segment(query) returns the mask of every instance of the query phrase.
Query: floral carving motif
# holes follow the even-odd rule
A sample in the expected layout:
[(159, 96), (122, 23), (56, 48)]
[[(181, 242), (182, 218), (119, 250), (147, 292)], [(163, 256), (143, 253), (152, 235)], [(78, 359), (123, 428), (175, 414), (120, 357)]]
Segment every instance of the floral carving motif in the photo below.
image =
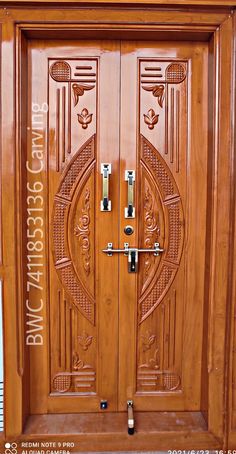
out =
[[(150, 190), (148, 186), (145, 193), (144, 205), (145, 215), (145, 238), (144, 242), (146, 248), (152, 248), (154, 244), (159, 239), (160, 229), (158, 225), (158, 220), (157, 216), (154, 211), (153, 202), (153, 198), (150, 192)], [(144, 274), (147, 278), (151, 264), (152, 256), (149, 254), (145, 254), (145, 261)]]
[(81, 124), (83, 129), (87, 129), (88, 125), (89, 124), (91, 123), (93, 114), (91, 114), (89, 113), (87, 108), (84, 108), (81, 113), (82, 114), (77, 114), (78, 118), (78, 122)]
[(73, 92), (74, 106), (76, 106), (77, 105), (79, 101), (79, 97), (83, 96), (85, 91), (87, 91), (92, 89), (96, 86), (94, 85), (87, 85), (83, 84), (73, 83), (72, 86)]
[(159, 355), (159, 349), (157, 348), (154, 353), (154, 355), (153, 357), (148, 359), (147, 362), (139, 366), (139, 369), (141, 369), (145, 368), (157, 370), (160, 369)]
[(73, 369), (76, 371), (83, 369), (92, 369), (92, 366), (89, 365), (84, 363), (85, 362), (81, 360), (78, 353), (76, 352), (74, 352), (73, 355)]
[(89, 335), (84, 331), (83, 331), (82, 335), (78, 336), (79, 344), (85, 352), (88, 348), (91, 344), (93, 339), (93, 336)]
[(164, 97), (164, 85), (160, 84), (162, 85), (157, 85), (145, 86), (141, 87), (146, 91), (151, 91), (154, 97), (156, 97), (159, 105), (162, 109), (163, 105)]
[(149, 126), (147, 127), (151, 130), (155, 128), (153, 127), (158, 123), (159, 115), (156, 115), (154, 110), (153, 109), (149, 109), (147, 114), (143, 114), (144, 118), (144, 122)]
[(154, 334), (150, 334), (149, 330), (148, 332), (147, 330), (146, 335), (141, 335), (142, 341), (142, 346), (143, 352), (145, 352), (150, 349), (151, 349), (151, 347), (154, 343), (156, 339), (156, 335)]
[(79, 223), (75, 226), (74, 230), (74, 234), (79, 238), (79, 242), (81, 249), (83, 257), (83, 266), (87, 277), (90, 273), (90, 257), (91, 259), (90, 250), (90, 232), (89, 228), (90, 220), (90, 191), (87, 187), (85, 193), (82, 211), (82, 215), (79, 219)]

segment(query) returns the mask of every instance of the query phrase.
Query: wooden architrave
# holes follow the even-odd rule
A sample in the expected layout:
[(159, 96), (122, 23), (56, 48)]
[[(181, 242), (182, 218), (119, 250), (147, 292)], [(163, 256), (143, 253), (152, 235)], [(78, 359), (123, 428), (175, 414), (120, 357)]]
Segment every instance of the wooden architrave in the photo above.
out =
[[(169, 39), (209, 40), (209, 70), (212, 77), (210, 81), (209, 118), (211, 129), (209, 133), (209, 193), (208, 206), (209, 210), (207, 267), (208, 271), (206, 290), (205, 339), (208, 344), (208, 354), (204, 355), (204, 366), (208, 373), (208, 378), (203, 372), (202, 401), (202, 411), (207, 422), (208, 429), (196, 434), (189, 435), (186, 443), (186, 431), (178, 431), (178, 448), (220, 448), (227, 446), (226, 429), (230, 427), (231, 419), (225, 418), (227, 408), (231, 408), (232, 388), (226, 378), (231, 377), (232, 367), (228, 368), (229, 360), (229, 331), (234, 327), (230, 320), (234, 310), (232, 303), (233, 277), (233, 256), (234, 208), (235, 196), (233, 183), (234, 175), (234, 141), (235, 59), (234, 55), (235, 13), (230, 9), (236, 5), (236, 1), (188, 0), (154, 1), (138, 1), (138, 8), (130, 4), (128, 9), (120, 2), (118, 6), (108, 0), (99, 6), (100, 1), (79, 3), (70, 1), (76, 8), (70, 8), (68, 3), (58, 0), (56, 10), (52, 0), (46, 6), (43, 2), (31, 2), (29, 8), (24, 5), (30, 2), (8, 2), (8, 7), (4, 7), (5, 1), (0, 2), (3, 7), (0, 11), (2, 44), (2, 93), (1, 102), (2, 124), (2, 142), (1, 161), (2, 227), (0, 276), (3, 281), (5, 364), (5, 433), (7, 440), (19, 440), (48, 439), (45, 434), (24, 434), (24, 426), (30, 413), (27, 392), (29, 380), (28, 360), (24, 345), (24, 323), (22, 303), (23, 297), (21, 247), (21, 215), (20, 204), (22, 191), (20, 169), (20, 162), (24, 157), (22, 144), (24, 140), (23, 130), (26, 122), (23, 102), (26, 91), (24, 72), (26, 65), (26, 43), (28, 37), (59, 37), (65, 30), (67, 36), (89, 37), (100, 36), (126, 38), (132, 36), (165, 38), (168, 32)], [(78, 442), (78, 450), (119, 449), (154, 449), (158, 441), (158, 449), (176, 448), (176, 430), (159, 432), (147, 437), (147, 433), (140, 433), (132, 441), (124, 435), (115, 436), (111, 433), (94, 435), (76, 434), (66, 438)], [(231, 432), (228, 447), (234, 447), (236, 439), (236, 432)], [(53, 440), (61, 440), (67, 434), (55, 434)], [(185, 6), (192, 6), (186, 12)]]

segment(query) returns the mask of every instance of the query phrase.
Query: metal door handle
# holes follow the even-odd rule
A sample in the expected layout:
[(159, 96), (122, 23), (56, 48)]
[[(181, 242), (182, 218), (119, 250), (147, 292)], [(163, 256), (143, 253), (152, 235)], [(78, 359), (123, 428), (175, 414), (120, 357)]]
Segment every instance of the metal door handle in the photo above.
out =
[(122, 249), (113, 249), (113, 244), (108, 242), (107, 249), (106, 249), (101, 250), (109, 256), (112, 256), (114, 252), (115, 253), (122, 253), (126, 256), (128, 256), (128, 272), (130, 273), (134, 273), (138, 271), (138, 254), (141, 253), (153, 253), (154, 256), (158, 256), (161, 254), (160, 253), (164, 252), (164, 249), (160, 248), (160, 244), (158, 243), (154, 243), (154, 248), (140, 248), (129, 247), (129, 243), (124, 243), (124, 248)]
[(103, 191), (101, 203), (101, 211), (111, 211), (111, 202), (109, 199), (109, 176), (111, 173), (111, 164), (109, 163), (103, 163), (101, 164), (102, 184), (102, 191)]
[(134, 198), (134, 187), (135, 175), (135, 171), (133, 170), (126, 170), (125, 173), (125, 181), (129, 182), (128, 183), (128, 207), (125, 208), (125, 218), (133, 218), (135, 217)]

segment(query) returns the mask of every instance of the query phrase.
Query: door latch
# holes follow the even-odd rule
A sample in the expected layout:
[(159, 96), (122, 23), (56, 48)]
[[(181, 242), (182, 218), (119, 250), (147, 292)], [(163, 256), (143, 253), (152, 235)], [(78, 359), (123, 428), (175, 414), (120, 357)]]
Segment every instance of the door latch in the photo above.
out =
[(128, 272), (131, 273), (137, 272), (138, 268), (138, 250), (136, 249), (129, 249), (128, 254)]
[(154, 243), (154, 248), (140, 248), (129, 247), (129, 243), (124, 243), (124, 248), (122, 249), (113, 249), (113, 245), (112, 243), (108, 243), (107, 248), (102, 250), (102, 252), (106, 253), (108, 256), (112, 256), (114, 252), (115, 253), (122, 253), (126, 256), (128, 256), (128, 272), (131, 273), (136, 273), (138, 270), (138, 259), (139, 253), (153, 253), (154, 256), (158, 256), (161, 254), (160, 253), (164, 252), (164, 249), (160, 248), (160, 244), (158, 243)]
[(134, 408), (133, 402), (132, 400), (128, 400), (127, 402), (128, 420), (128, 433), (129, 435), (133, 435), (134, 433), (134, 417), (133, 406)]
[(101, 203), (101, 211), (111, 211), (111, 202), (109, 199), (109, 176), (111, 173), (111, 164), (109, 163), (103, 163), (101, 164), (102, 184), (102, 191), (103, 191)]

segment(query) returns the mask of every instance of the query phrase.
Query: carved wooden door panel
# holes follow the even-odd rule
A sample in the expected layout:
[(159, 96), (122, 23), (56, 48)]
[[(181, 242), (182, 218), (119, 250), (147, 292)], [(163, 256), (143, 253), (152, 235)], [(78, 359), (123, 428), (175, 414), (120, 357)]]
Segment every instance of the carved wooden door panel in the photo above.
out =
[(128, 221), (134, 226), (135, 234), (130, 237), (130, 245), (141, 248), (152, 248), (157, 241), (165, 251), (157, 258), (152, 253), (139, 254), (139, 269), (137, 274), (127, 274), (126, 258), (121, 258), (119, 287), (120, 291), (120, 344), (119, 348), (120, 360), (119, 376), (120, 390), (119, 400), (120, 408), (124, 408), (127, 397), (133, 399), (136, 410), (196, 410), (200, 408), (203, 329), (204, 284), (206, 222), (207, 140), (207, 68), (207, 47), (203, 44), (175, 43), (123, 42), (121, 53), (121, 164), (120, 247), (127, 239), (123, 230), (127, 222), (123, 214), (123, 208), (127, 203), (127, 189), (124, 183), (124, 169), (136, 169), (136, 218)]
[[(118, 243), (119, 137), (119, 111), (120, 43), (108, 42), (104, 45), (97, 42), (68, 42), (63, 45), (54, 41), (50, 43), (34, 42), (29, 50), (30, 67), (28, 76), (32, 81), (32, 90), (29, 101), (29, 119), (31, 105), (48, 106), (48, 111), (44, 117), (44, 145), (43, 170), (36, 178), (42, 178), (44, 186), (44, 200), (43, 217), (45, 248), (44, 267), (46, 274), (42, 292), (44, 302), (43, 314), (45, 336), (41, 347), (31, 347), (32, 411), (36, 413), (42, 411), (59, 412), (100, 411), (100, 400), (105, 399), (109, 402), (109, 411), (117, 409), (118, 343), (118, 257), (109, 264), (109, 270), (105, 267), (102, 249), (107, 242)], [(107, 213), (100, 212), (101, 194), (101, 162), (111, 162), (112, 174), (110, 189), (112, 196), (112, 211)], [(35, 124), (31, 124), (32, 131), (29, 140), (29, 155), (31, 151), (30, 142), (35, 137)], [(35, 175), (31, 173), (31, 186), (35, 180)]]
[[(44, 334), (42, 347), (30, 347), (31, 379), (31, 409), (33, 413), (105, 411), (100, 408), (101, 399), (108, 402), (107, 411), (126, 411), (127, 399), (133, 399), (136, 410), (196, 410), (200, 408), (203, 331), (207, 164), (207, 100), (206, 45), (197, 43), (107, 42), (32, 42), (29, 48), (29, 81), (32, 87), (29, 96), (29, 117), (28, 160), (33, 146), (40, 146), (35, 125), (30, 118), (32, 105), (48, 106), (42, 128), (45, 147), (40, 174), (28, 173), (31, 187), (39, 180), (43, 185), (42, 229), (45, 253), (40, 260), (46, 272), (42, 277), (42, 288), (37, 290), (45, 303), (42, 309)], [(105, 255), (102, 251), (110, 243), (122, 249), (127, 241), (130, 247), (150, 249), (157, 243), (165, 250), (157, 257), (150, 252), (138, 253), (138, 273), (129, 273), (127, 257), (122, 254)], [(125, 170), (135, 170), (135, 217), (126, 219), (127, 185)], [(101, 163), (110, 163), (109, 196), (111, 200), (111, 211), (101, 211), (102, 187)], [(128, 237), (124, 232), (126, 225), (131, 225), (135, 232)], [(30, 289), (30, 300), (36, 299), (36, 289)]]

